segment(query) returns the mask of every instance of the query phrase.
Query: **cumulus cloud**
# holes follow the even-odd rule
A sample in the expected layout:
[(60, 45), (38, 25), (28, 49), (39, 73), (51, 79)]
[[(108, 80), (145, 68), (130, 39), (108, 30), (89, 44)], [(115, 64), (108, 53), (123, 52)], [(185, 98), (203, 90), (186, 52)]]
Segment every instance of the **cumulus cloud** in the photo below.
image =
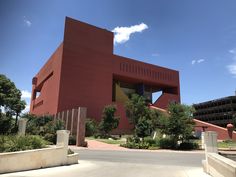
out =
[(25, 108), (22, 112), (22, 113), (26, 113), (30, 111), (30, 105), (31, 104), (27, 103)]
[(30, 108), (30, 104), (31, 92), (30, 92), (27, 90), (21, 90), (22, 95), (21, 96), (24, 101), (25, 99), (26, 104), (26, 108), (22, 111), (22, 113), (26, 113), (29, 112)]
[(196, 62), (196, 60), (192, 60), (191, 63), (193, 66)]
[(192, 60), (191, 63), (192, 65), (201, 63), (205, 61), (205, 59), (199, 59), (197, 60)]
[(31, 92), (30, 92), (27, 90), (23, 90), (21, 92), (22, 94), (22, 98), (31, 98)]
[(29, 27), (31, 27), (32, 23), (30, 20), (28, 20), (24, 15), (23, 20), (25, 25)]
[(121, 43), (125, 43), (126, 42), (130, 39), (130, 35), (137, 32), (141, 32), (146, 29), (148, 29), (148, 26), (146, 24), (142, 23), (138, 25), (134, 25), (129, 27), (117, 27), (112, 30), (112, 32), (116, 33), (115, 34), (114, 41), (115, 44)]
[(234, 75), (235, 78), (236, 76), (236, 63), (232, 64), (227, 66), (227, 67), (229, 71), (232, 75)]
[(234, 49), (232, 49), (228, 51), (232, 56), (232, 58), (233, 62), (225, 67), (228, 69), (229, 73), (233, 75), (233, 77), (235, 77), (236, 79), (236, 48)]
[(205, 61), (205, 59), (201, 59), (197, 60), (197, 63), (201, 63)]

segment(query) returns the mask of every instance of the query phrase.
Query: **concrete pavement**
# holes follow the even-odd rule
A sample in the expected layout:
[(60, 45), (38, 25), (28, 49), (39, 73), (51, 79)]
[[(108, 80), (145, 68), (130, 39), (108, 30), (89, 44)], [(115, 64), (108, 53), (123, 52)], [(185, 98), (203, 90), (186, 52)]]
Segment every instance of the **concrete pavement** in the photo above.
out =
[(74, 150), (79, 153), (80, 157), (79, 164), (75, 165), (58, 167), (43, 169), (0, 175), (0, 177), (68, 177), (118, 177), (122, 176), (123, 177), (158, 177), (156, 176), (165, 177), (209, 177), (202, 171), (201, 160), (205, 157), (202, 151), (197, 152), (161, 151), (163, 150), (150, 152), (148, 151), (133, 151), (95, 150), (87, 150), (78, 148)]
[(156, 176), (165, 177), (210, 177), (204, 173), (202, 167), (201, 162), (204, 157), (204, 151), (183, 151), (161, 150), (146, 150), (128, 149), (114, 145), (104, 143), (93, 140), (88, 140), (88, 148), (77, 147), (75, 146), (69, 146), (72, 150), (79, 153), (79, 164), (69, 166), (65, 166), (43, 169), (34, 170), (22, 172), (12, 173), (0, 175), (0, 177), (70, 177), (134, 177), (158, 177)]
[(151, 165), (145, 166), (141, 164), (126, 163), (122, 163), (116, 164), (109, 162), (99, 162), (80, 160), (80, 164), (76, 165), (67, 166), (50, 168), (44, 169), (34, 170), (25, 172), (21, 172), (2, 175), (0, 175), (2, 177), (121, 177), (119, 176), (126, 177), (158, 177), (156, 176), (163, 177), (210, 177), (203, 173), (202, 169), (194, 167), (188, 168), (190, 167), (185, 167), (185, 168), (177, 166), (170, 168), (167, 166), (161, 165)]

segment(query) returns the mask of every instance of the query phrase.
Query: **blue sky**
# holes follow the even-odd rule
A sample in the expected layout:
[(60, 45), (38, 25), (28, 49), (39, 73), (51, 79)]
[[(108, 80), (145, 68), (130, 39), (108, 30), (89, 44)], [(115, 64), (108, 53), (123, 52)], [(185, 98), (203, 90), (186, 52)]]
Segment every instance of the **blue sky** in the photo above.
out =
[[(38, 1), (24, 0), (0, 0), (0, 72), (10, 78), (23, 93), (24, 98), (29, 102), (29, 92), (31, 92), (31, 82), (32, 78), (39, 70), (62, 41), (63, 37), (65, 15), (76, 19), (111, 31), (118, 27), (128, 27), (126, 28), (120, 28), (122, 33), (123, 41), (116, 43), (114, 53), (119, 55), (136, 59), (157, 65), (174, 69), (180, 71), (181, 99), (182, 103), (191, 104), (227, 96), (233, 95), (236, 87), (236, 0), (230, 0), (225, 1), (215, 0), (180, 0), (176, 1), (172, 0), (138, 0), (134, 1), (130, 0), (59, 0), (42, 0)], [(144, 25), (139, 30), (140, 24)]]

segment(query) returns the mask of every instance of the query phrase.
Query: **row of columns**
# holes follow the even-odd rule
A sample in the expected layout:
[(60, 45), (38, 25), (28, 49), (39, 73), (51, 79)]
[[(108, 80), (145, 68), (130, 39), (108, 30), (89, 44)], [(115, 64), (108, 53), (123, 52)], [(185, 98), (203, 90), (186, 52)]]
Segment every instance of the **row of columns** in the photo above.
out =
[[(77, 136), (76, 137), (76, 145), (79, 146), (85, 146), (85, 121), (87, 112), (87, 108), (83, 107), (79, 107), (78, 109), (67, 110), (62, 112), (57, 113), (54, 117), (54, 120), (58, 119), (62, 120), (65, 124), (65, 129), (69, 131), (71, 135)], [(21, 135), (25, 135), (27, 119), (21, 118), (20, 120), (19, 118), (18, 134)]]
[(54, 120), (57, 119), (58, 119), (62, 120), (65, 124), (65, 129), (70, 131), (72, 136), (73, 135), (76, 136), (76, 145), (79, 146), (85, 146), (85, 121), (87, 112), (87, 108), (83, 107), (79, 107), (78, 109), (75, 109), (63, 111), (58, 113), (54, 116)]

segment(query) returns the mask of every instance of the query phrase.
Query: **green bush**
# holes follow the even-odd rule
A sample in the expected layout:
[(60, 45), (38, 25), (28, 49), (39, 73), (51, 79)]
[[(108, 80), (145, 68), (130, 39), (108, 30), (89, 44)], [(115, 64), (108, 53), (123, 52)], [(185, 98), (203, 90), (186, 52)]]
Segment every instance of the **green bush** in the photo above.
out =
[(159, 140), (159, 144), (160, 148), (165, 149), (176, 149), (177, 147), (176, 141), (172, 140), (174, 139), (168, 138), (162, 138)]
[(42, 137), (38, 136), (29, 135), (25, 136), (9, 135), (1, 135), (0, 138), (0, 152), (8, 152), (21, 151), (25, 150), (36, 149), (45, 148), (48, 143), (48, 142), (43, 139)]
[(198, 143), (194, 142), (189, 141), (191, 142), (184, 142), (179, 145), (178, 149), (181, 150), (190, 150), (199, 149), (199, 147)]
[(90, 118), (86, 119), (86, 123), (85, 124), (86, 128), (85, 135), (87, 137), (95, 135), (98, 131), (98, 127), (96, 121), (92, 119), (88, 119)]
[(154, 147), (158, 147), (159, 145), (159, 143), (157, 139), (153, 139), (152, 137), (146, 137), (144, 138), (144, 142), (145, 142), (149, 144), (149, 146)]
[(56, 144), (57, 136), (55, 133), (46, 133), (43, 138), (47, 141), (51, 143), (49, 144)]
[(135, 137), (128, 137), (126, 143), (127, 144), (121, 144), (120, 146), (132, 149), (148, 149), (150, 145), (148, 142), (145, 142), (144, 138), (142, 142), (140, 139), (141, 138)]
[(60, 119), (54, 120), (53, 121), (53, 117), (49, 115), (45, 116), (37, 117), (33, 115), (29, 114), (23, 116), (28, 119), (26, 128), (26, 132), (27, 134), (36, 135), (40, 135), (44, 137), (44, 139), (54, 144), (56, 143), (56, 135), (57, 137), (56, 131), (64, 129), (64, 125), (63, 121), (59, 120)]
[(70, 135), (69, 138), (69, 145), (76, 145), (76, 136), (72, 135)]

